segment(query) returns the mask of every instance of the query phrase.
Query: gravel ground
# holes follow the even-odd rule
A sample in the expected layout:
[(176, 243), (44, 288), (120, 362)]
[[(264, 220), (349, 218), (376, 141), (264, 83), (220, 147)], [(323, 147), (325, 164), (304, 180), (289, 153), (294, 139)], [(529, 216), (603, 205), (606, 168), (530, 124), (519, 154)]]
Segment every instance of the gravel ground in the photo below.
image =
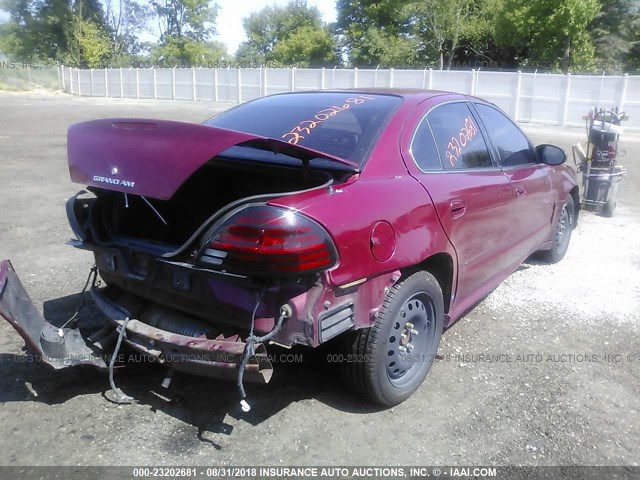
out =
[[(581, 215), (579, 227), (573, 232), (571, 242), (571, 254), (552, 268), (542, 263), (529, 262), (513, 274), (488, 297), (483, 304), (494, 309), (507, 308), (518, 315), (525, 315), (531, 306), (532, 294), (541, 296), (552, 313), (557, 317), (581, 324), (593, 326), (601, 325), (603, 319), (608, 319), (618, 325), (632, 324), (638, 320), (640, 292), (640, 283), (637, 278), (640, 265), (640, 224), (632, 222), (634, 212), (628, 207), (621, 205), (614, 218), (606, 219), (587, 213)], [(551, 286), (562, 286), (562, 288), (548, 288)]]
[[(234, 385), (183, 375), (176, 376), (169, 390), (159, 386), (164, 374), (161, 368), (140, 365), (118, 373), (119, 386), (138, 403), (120, 407), (107, 400), (108, 380), (91, 369), (77, 368), (54, 373), (25, 361), (20, 338), (7, 323), (0, 322), (0, 465), (195, 465), (228, 464), (319, 465), (397, 464), (450, 465), (480, 464), (561, 465), (640, 465), (640, 348), (638, 344), (640, 284), (640, 201), (635, 193), (640, 185), (640, 134), (630, 134), (623, 139), (629, 173), (622, 188), (618, 210), (612, 220), (583, 211), (566, 259), (551, 267), (530, 260), (444, 335), (440, 350), (444, 360), (437, 362), (424, 385), (407, 402), (386, 411), (365, 404), (344, 390), (336, 376), (336, 366), (326, 361), (327, 351), (300, 351), (304, 362), (277, 364), (273, 381), (265, 387), (248, 386), (253, 408), (249, 414), (240, 416)], [(64, 212), (64, 201), (79, 188), (68, 181), (65, 150), (65, 130), (71, 123), (92, 118), (137, 116), (202, 121), (226, 105), (71, 98), (62, 94), (0, 94), (0, 257), (11, 258), (34, 302), (48, 315), (64, 317), (72, 314), (92, 260), (90, 255), (63, 245), (70, 235)], [(585, 137), (581, 130), (524, 126), (536, 143), (554, 142), (566, 148)]]

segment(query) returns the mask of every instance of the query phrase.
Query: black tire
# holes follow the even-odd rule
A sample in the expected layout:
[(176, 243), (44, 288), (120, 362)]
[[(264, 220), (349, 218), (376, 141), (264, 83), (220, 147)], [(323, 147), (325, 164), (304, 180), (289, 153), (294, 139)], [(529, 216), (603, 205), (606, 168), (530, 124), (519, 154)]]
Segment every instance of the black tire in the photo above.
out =
[(575, 210), (573, 197), (569, 194), (563, 206), (562, 210), (554, 227), (554, 231), (553, 244), (551, 249), (541, 252), (541, 258), (549, 263), (558, 263), (565, 255), (569, 245), (572, 231), (574, 227), (574, 220)]
[(442, 291), (436, 279), (429, 273), (420, 271), (401, 281), (389, 290), (374, 324), (371, 328), (356, 331), (346, 338), (342, 368), (343, 378), (349, 388), (373, 402), (387, 407), (399, 404), (405, 400), (421, 385), (428, 373), (435, 359), (443, 328), (444, 311)]

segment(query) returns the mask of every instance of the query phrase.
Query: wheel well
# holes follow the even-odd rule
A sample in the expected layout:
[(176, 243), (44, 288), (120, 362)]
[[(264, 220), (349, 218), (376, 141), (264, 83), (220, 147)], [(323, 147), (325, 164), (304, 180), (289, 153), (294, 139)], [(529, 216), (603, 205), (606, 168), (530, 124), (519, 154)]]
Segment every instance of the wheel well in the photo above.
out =
[(578, 185), (575, 185), (570, 192), (574, 202), (573, 229), (577, 226), (580, 209), (579, 189)]
[(444, 308), (445, 313), (449, 312), (451, 297), (453, 278), (453, 259), (449, 254), (442, 252), (433, 255), (416, 265), (402, 269), (403, 279), (418, 271), (422, 270), (427, 271), (435, 277), (439, 284), (443, 294)]

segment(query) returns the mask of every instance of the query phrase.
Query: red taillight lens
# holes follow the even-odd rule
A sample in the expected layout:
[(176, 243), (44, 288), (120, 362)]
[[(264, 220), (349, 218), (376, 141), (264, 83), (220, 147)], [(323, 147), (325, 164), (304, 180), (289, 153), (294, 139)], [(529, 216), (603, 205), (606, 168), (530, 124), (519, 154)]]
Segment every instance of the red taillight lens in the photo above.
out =
[(253, 206), (240, 211), (224, 222), (209, 241), (200, 259), (202, 262), (217, 265), (230, 271), (253, 274), (301, 274), (315, 272), (329, 268), (335, 264), (337, 256), (333, 243), (326, 231), (311, 219), (292, 211), (270, 206)]

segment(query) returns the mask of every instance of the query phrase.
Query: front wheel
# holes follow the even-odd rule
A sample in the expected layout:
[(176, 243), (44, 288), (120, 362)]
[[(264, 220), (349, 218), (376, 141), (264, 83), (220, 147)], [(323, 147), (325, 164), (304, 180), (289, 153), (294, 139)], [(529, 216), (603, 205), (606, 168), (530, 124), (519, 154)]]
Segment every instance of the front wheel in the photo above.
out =
[(541, 252), (542, 258), (549, 263), (558, 263), (565, 255), (569, 245), (572, 232), (574, 225), (574, 202), (570, 193), (564, 204), (553, 230), (554, 235), (553, 242), (551, 249)]
[(356, 331), (347, 339), (343, 369), (343, 377), (349, 387), (374, 402), (384, 406), (392, 406), (403, 402), (421, 385), (433, 364), (442, 333), (444, 316), (442, 291), (434, 276), (421, 270), (397, 284), (388, 292), (375, 322), (370, 328)]

